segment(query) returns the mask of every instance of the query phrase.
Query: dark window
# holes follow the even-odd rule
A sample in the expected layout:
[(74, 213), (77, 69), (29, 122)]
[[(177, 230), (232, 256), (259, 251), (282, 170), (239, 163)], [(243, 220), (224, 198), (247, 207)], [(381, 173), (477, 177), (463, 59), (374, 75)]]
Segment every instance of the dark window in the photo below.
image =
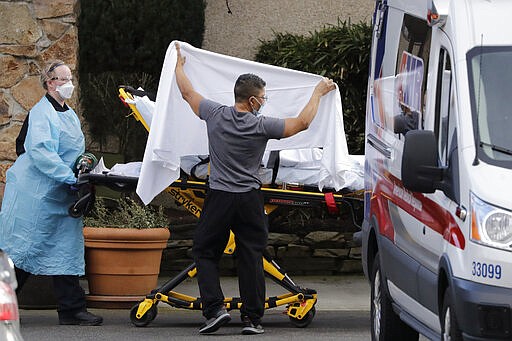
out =
[(448, 144), (450, 132), (450, 127), (451, 111), (454, 104), (452, 101), (452, 71), (450, 57), (447, 51), (442, 48), (439, 55), (439, 60), (437, 74), (436, 94), (435, 113), (435, 126), (434, 130), (438, 141), (438, 145), (440, 161), (442, 165), (447, 165)]

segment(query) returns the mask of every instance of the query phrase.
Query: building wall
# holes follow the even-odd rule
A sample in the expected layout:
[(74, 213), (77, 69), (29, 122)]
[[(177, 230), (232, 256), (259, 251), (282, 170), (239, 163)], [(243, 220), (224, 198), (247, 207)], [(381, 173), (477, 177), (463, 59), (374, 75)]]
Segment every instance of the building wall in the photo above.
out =
[(260, 40), (272, 40), (274, 32), (298, 34), (305, 34), (319, 29), (328, 24), (336, 24), (338, 20), (356, 22), (362, 21), (369, 22), (375, 5), (375, 0), (263, 0), (256, 1), (242, 0), (228, 0), (227, 2), (232, 13), (228, 13), (228, 8), (225, 0), (208, 0), (205, 14), (206, 20), (203, 48), (211, 51), (247, 59), (254, 59)]

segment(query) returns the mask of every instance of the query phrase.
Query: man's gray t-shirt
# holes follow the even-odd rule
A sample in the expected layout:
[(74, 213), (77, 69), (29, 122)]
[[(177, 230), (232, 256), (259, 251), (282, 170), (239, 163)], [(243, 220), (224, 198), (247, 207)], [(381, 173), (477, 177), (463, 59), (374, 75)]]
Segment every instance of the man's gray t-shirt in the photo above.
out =
[(239, 112), (233, 107), (223, 105), (204, 98), (199, 105), (199, 117), (206, 122), (209, 143), (210, 167), (209, 187), (213, 189), (234, 192), (245, 192), (261, 187), (261, 182), (257, 174), (268, 139), (278, 139), (284, 136), (284, 120), (260, 115), (257, 116), (249, 112)]

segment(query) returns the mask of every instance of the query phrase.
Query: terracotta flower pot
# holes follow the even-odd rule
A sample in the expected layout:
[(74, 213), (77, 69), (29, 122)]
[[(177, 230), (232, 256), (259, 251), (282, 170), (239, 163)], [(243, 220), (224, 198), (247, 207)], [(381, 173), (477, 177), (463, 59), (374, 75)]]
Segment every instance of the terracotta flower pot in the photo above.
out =
[(162, 252), (167, 245), (170, 234), (169, 230), (165, 228), (139, 229), (125, 228), (100, 228), (84, 227), (86, 274), (89, 285), (88, 305), (92, 307), (107, 308), (127, 308), (147, 295), (151, 290), (156, 288), (160, 267)]

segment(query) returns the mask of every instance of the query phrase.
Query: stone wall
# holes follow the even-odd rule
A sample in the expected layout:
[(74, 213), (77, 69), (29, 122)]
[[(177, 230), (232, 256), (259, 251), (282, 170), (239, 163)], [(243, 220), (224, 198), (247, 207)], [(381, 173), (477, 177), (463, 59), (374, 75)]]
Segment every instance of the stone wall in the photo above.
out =
[[(43, 96), (45, 92), (40, 83), (39, 78), (40, 71), (44, 66), (45, 61), (53, 59), (63, 59), (74, 72), (77, 68), (77, 61), (78, 43), (76, 23), (78, 7), (78, 0), (27, 0), (25, 1), (0, 1), (0, 141), (0, 202), (3, 195), (5, 179), (5, 172), (16, 158), (15, 149), (15, 139), (30, 108)], [(76, 93), (69, 103), (72, 107), (76, 107)]]
[[(267, 252), (285, 272), (291, 275), (334, 275), (362, 273), (361, 258), (361, 248), (352, 243), (353, 232), (340, 232), (319, 230), (310, 232), (305, 236), (293, 233), (281, 233), (269, 232)], [(193, 262), (191, 250), (193, 241), (192, 235), (196, 225), (171, 226), (171, 238), (163, 254), (161, 269), (161, 275), (175, 275), (184, 269)], [(236, 252), (235, 255), (223, 255), (220, 265), (220, 271), (222, 275), (236, 275)]]
[(321, 29), (325, 25), (337, 23), (339, 19), (356, 23), (361, 21), (370, 22), (376, 0), (318, 0), (312, 1), (282, 0), (278, 1), (272, 0), (261, 0), (257, 1), (245, 0), (228, 0), (230, 14), (226, 5), (226, 1), (219, 0), (207, 1), (205, 29), (203, 48), (212, 51), (247, 59), (253, 59), (261, 40), (269, 40), (273, 38), (274, 32), (298, 34), (306, 34), (312, 31)]
[[(291, 275), (336, 275), (352, 273), (362, 273), (361, 260), (361, 248), (353, 242), (353, 233), (360, 230), (355, 225), (348, 205), (343, 205), (340, 209), (340, 214), (335, 216), (329, 215), (321, 216), (322, 209), (298, 208), (282, 206), (277, 216), (270, 219), (268, 245), (266, 251), (284, 271)], [(192, 255), (193, 236), (196, 226), (196, 218), (174, 208), (174, 212), (168, 212), (171, 217), (170, 228), (171, 236), (167, 247), (164, 251), (161, 266), (161, 275), (175, 275), (180, 272), (193, 262)], [(220, 271), (222, 275), (236, 275), (236, 254), (223, 256), (220, 263)], [(355, 203), (356, 220), (360, 220), (362, 206)], [(297, 215), (302, 215), (306, 220), (301, 222)]]

